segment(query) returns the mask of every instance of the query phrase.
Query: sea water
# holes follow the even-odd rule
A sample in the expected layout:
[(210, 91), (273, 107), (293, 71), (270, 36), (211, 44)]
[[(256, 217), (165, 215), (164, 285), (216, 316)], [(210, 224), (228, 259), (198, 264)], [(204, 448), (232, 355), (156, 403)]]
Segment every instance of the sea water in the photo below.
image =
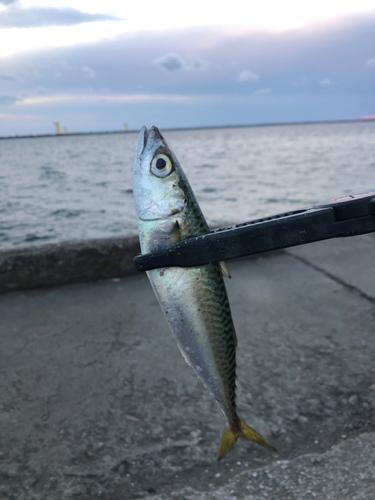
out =
[[(165, 138), (179, 159), (210, 226), (215, 227), (236, 223), (297, 209), (337, 196), (371, 189), (375, 190), (375, 121), (269, 126), (162, 131)], [(0, 248), (5, 249), (92, 238), (118, 237), (137, 234), (137, 228), (132, 189), (132, 172), (134, 153), (138, 138), (136, 133), (65, 136), (0, 140)]]

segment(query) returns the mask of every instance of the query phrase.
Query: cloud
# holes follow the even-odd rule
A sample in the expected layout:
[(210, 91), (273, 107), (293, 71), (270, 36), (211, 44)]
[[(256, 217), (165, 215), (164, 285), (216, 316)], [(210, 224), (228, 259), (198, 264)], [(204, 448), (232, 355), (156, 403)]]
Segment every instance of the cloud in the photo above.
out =
[(242, 82), (254, 82), (259, 80), (259, 75), (250, 71), (246, 70), (241, 72), (240, 72), (237, 77), (237, 81)]
[(91, 78), (95, 78), (97, 74), (91, 67), (87, 66), (86, 66), (82, 68), (82, 70), (84, 73), (86, 77)]
[[(115, 16), (103, 14), (92, 14), (84, 12), (68, 7), (54, 8), (52, 7), (36, 6), (25, 8), (15, 2), (15, 4), (0, 12), (0, 28), (30, 28), (52, 26), (70, 26), (90, 22), (124, 20)], [(8, 1), (7, 4), (14, 3)], [(4, 0), (1, 1), (4, 5)]]
[(9, 74), (0, 74), (0, 79), (12, 81), (16, 81), (18, 79), (14, 76)]
[(20, 100), (17, 97), (3, 94), (0, 94), (0, 104), (1, 106), (6, 105), (11, 105)]
[(37, 94), (40, 95), (46, 95), (48, 94), (48, 90), (46, 88), (42, 86), (38, 86), (36, 89)]
[[(16, 86), (10, 81), (0, 80), (1, 93), (28, 97), (0, 111), (40, 113), (46, 116), (46, 124), (58, 119), (72, 129), (85, 130), (91, 126), (85, 117), (94, 112), (103, 118), (96, 127), (105, 129), (116, 128), (115, 120), (127, 120), (130, 129), (144, 123), (168, 126), (252, 123), (268, 121), (281, 121), (349, 118), (373, 114), (375, 99), (373, 84), (374, 68), (365, 63), (370, 57), (375, 58), (375, 54), (370, 45), (374, 40), (375, 16), (363, 16), (360, 20), (323, 26), (318, 31), (311, 29), (261, 33), (249, 30), (233, 33), (220, 27), (179, 30), (138, 32), (128, 31), (117, 36), (71, 46), (29, 50), (1, 59), (0, 74), (17, 76)], [(238, 77), (245, 70), (260, 78), (239, 82)], [(41, 86), (49, 90), (47, 95), (38, 94), (36, 89)], [(325, 86), (318, 83), (328, 78), (333, 85)], [(6, 132), (6, 127), (0, 123), (0, 135)], [(27, 130), (20, 120), (19, 130)]]
[(294, 81), (293, 80), (291, 84), (294, 88), (295, 87), (303, 86), (307, 84), (307, 79), (306, 77), (302, 77)]
[(12, 3), (15, 3), (19, 0), (0, 0), (0, 4), (7, 5), (8, 5)]
[(253, 92), (252, 95), (266, 95), (271, 93), (271, 89), (269, 88), (262, 88), (264, 89), (260, 89)]
[(47, 105), (63, 103), (78, 103), (113, 102), (117, 103), (124, 102), (138, 102), (161, 102), (165, 101), (172, 102), (181, 102), (192, 101), (207, 100), (207, 96), (195, 96), (190, 98), (185, 95), (155, 94), (120, 94), (112, 95), (96, 94), (88, 92), (83, 94), (60, 94), (26, 97), (21, 100), (17, 99), (23, 106), (43, 105)]
[(188, 67), (190, 67), (193, 69), (200, 69), (202, 66), (203, 68), (203, 62), (197, 58), (196, 57), (192, 57), (189, 62), (188, 65)]
[(168, 53), (163, 56), (158, 58), (154, 60), (154, 65), (155, 65), (166, 71), (171, 72), (182, 69), (185, 70), (198, 70), (204, 67), (204, 62), (200, 59), (196, 57), (191, 57), (183, 58), (177, 54), (172, 53)]
[(175, 71), (184, 67), (184, 63), (181, 57), (176, 54), (170, 53), (154, 60), (154, 62), (156, 65), (169, 72)]
[(326, 78), (321, 80), (320, 79), (319, 84), (322, 86), (328, 86), (332, 84), (332, 81)]
[(366, 61), (366, 65), (370, 67), (374, 67), (375, 69), (375, 58), (371, 58)]
[(28, 114), (16, 114), (0, 113), (0, 119), (3, 120), (13, 120), (17, 121), (22, 120), (22, 121), (26, 119), (27, 120), (43, 119), (44, 118), (42, 115)]
[[(0, 74), (16, 75), (20, 80), (19, 91), (31, 94), (38, 85), (46, 86), (51, 94), (67, 92), (79, 93), (87, 91), (87, 82), (92, 82), (94, 92), (106, 87), (112, 93), (140, 93), (232, 95), (249, 95), (249, 91), (270, 87), (274, 95), (295, 95), (306, 96), (315, 93), (320, 96), (322, 89), (331, 89), (336, 86), (323, 87), (319, 82), (329, 78), (333, 82), (339, 82), (342, 93), (356, 91), (363, 95), (373, 95), (372, 73), (365, 64), (370, 55), (367, 43), (373, 38), (375, 19), (364, 18), (357, 26), (329, 26), (319, 31), (293, 30), (289, 32), (260, 33), (249, 30), (233, 35), (224, 29), (212, 28), (208, 34), (206, 29), (200, 28), (162, 32), (127, 32), (115, 37), (73, 46), (30, 51), (2, 59)], [(300, 86), (293, 87), (290, 82), (296, 82)]]

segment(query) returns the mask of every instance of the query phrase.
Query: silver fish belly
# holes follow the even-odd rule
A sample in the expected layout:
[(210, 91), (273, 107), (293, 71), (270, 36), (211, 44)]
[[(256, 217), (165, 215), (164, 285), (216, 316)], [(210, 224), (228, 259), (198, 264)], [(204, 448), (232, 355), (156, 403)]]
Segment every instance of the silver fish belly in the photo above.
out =
[[(235, 360), (236, 336), (221, 267), (218, 263), (190, 268), (170, 267), (148, 271), (147, 274), (168, 323), (184, 358), (219, 404), (227, 420), (219, 448), (218, 459), (222, 458), (231, 448), (240, 435), (271, 449), (276, 449), (256, 432), (241, 421), (237, 415), (235, 399), (236, 359)], [(152, 127), (149, 133), (144, 126), (141, 131), (135, 158), (133, 178), (133, 186), (142, 254), (165, 249), (184, 239), (209, 233), (209, 229), (185, 175), (177, 159), (156, 127)]]

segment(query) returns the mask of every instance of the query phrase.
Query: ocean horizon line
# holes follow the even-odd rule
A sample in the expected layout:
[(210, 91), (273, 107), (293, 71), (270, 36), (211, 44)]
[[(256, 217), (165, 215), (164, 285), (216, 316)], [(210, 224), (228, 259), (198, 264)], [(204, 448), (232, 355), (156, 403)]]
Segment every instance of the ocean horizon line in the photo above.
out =
[[(331, 120), (320, 120), (316, 121), (312, 120), (306, 121), (280, 122), (273, 122), (249, 124), (221, 125), (215, 125), (183, 127), (170, 127), (162, 128), (163, 131), (175, 131), (198, 130), (220, 129), (231, 128), (269, 127), (276, 126), (310, 125), (339, 123), (368, 122), (375, 121), (375, 118), (352, 118), (354, 119)], [(132, 134), (133, 133), (138, 133), (140, 129), (125, 130), (99, 131), (74, 132), (57, 134), (55, 133), (19, 135), (0, 136), (0, 140), (7, 139), (39, 138), (90, 135)]]

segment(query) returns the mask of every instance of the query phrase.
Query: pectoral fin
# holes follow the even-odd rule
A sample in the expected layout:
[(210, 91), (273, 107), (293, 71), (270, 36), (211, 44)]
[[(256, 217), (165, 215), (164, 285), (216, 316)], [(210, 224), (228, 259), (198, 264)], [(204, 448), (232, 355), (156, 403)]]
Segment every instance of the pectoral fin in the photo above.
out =
[(170, 234), (169, 240), (169, 246), (171, 246), (181, 242), (181, 229), (179, 224), (177, 220), (176, 220), (173, 226), (172, 230)]
[(226, 261), (222, 261), (220, 262), (219, 262), (223, 276), (229, 278), (231, 278), (231, 276), (228, 268), (225, 262)]

